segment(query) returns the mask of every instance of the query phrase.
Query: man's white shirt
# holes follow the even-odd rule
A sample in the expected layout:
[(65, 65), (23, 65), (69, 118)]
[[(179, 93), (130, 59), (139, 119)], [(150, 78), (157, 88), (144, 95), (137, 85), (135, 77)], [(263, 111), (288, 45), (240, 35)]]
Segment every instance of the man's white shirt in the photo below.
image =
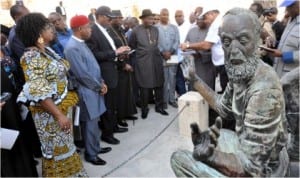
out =
[(211, 25), (210, 26), (208, 32), (204, 41), (210, 42), (214, 44), (213, 45), (211, 49), (212, 55), (212, 61), (215, 66), (225, 65), (224, 64), (224, 52), (222, 46), (221, 39), (218, 33), (219, 33), (219, 28), (222, 22), (221, 15), (218, 15)]
[(109, 42), (114, 51), (116, 50), (116, 47), (113, 40), (109, 34), (108, 33), (106, 29), (96, 22), (95, 23), (98, 27), (100, 30), (104, 35)]
[(178, 23), (176, 26), (178, 27), (180, 39), (180, 43), (184, 43), (186, 38), (186, 36), (190, 28), (190, 24), (186, 21), (184, 21), (179, 27)]

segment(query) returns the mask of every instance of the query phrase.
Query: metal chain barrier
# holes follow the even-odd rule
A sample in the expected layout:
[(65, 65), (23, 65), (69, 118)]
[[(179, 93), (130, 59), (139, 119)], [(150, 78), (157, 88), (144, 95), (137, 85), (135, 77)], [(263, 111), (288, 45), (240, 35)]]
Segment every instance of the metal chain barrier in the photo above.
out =
[(106, 177), (114, 172), (118, 169), (123, 166), (135, 157), (140, 153), (150, 146), (159, 136), (167, 130), (170, 126), (178, 117), (183, 111), (186, 107), (190, 105), (189, 101), (188, 103), (187, 101), (186, 103), (181, 109), (167, 125), (152, 139), (144, 146), (134, 154), (114, 168), (101, 176), (102, 177)]

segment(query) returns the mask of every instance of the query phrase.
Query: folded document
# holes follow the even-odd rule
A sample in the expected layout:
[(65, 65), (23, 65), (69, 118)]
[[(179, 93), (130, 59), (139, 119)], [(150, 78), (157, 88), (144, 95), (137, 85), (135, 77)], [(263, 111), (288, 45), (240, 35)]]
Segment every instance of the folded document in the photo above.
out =
[(0, 128), (1, 138), (1, 149), (5, 149), (10, 150), (13, 146), (19, 134), (19, 131), (10, 129), (2, 128)]

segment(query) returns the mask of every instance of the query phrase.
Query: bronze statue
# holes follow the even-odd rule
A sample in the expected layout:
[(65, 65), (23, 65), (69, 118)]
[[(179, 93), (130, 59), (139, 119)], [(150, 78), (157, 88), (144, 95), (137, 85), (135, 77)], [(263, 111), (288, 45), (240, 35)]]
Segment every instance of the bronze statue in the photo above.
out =
[(257, 55), (258, 43), (260, 36), (261, 27), (256, 15), (247, 9), (235, 8), (228, 11), (223, 18), (223, 23), (220, 29), (220, 35), (225, 55), (225, 67), (229, 78), (229, 82), (225, 91), (222, 95), (218, 95), (205, 84), (195, 73), (193, 60), (185, 60), (182, 64), (182, 69), (185, 77), (193, 83), (193, 86), (219, 114), (223, 118), (236, 120), (235, 133), (225, 129), (221, 129), (222, 120), (217, 118), (214, 125), (207, 131), (201, 132), (195, 124), (191, 124), (192, 132), (192, 140), (194, 145), (194, 149), (193, 153), (186, 151), (178, 151), (174, 153), (171, 158), (171, 165), (177, 177), (209, 177), (238, 176), (281, 177), (285, 175), (288, 167), (289, 159), (286, 148), (287, 140), (287, 132), (285, 112), (285, 105), (283, 91), (279, 78), (273, 69), (261, 61)]

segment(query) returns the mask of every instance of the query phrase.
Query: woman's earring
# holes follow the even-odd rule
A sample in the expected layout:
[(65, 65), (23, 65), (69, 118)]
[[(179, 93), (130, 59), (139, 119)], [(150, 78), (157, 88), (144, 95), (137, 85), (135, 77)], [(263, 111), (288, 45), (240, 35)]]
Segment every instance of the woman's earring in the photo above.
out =
[(38, 43), (40, 44), (44, 44), (44, 39), (41, 37), (38, 38)]

